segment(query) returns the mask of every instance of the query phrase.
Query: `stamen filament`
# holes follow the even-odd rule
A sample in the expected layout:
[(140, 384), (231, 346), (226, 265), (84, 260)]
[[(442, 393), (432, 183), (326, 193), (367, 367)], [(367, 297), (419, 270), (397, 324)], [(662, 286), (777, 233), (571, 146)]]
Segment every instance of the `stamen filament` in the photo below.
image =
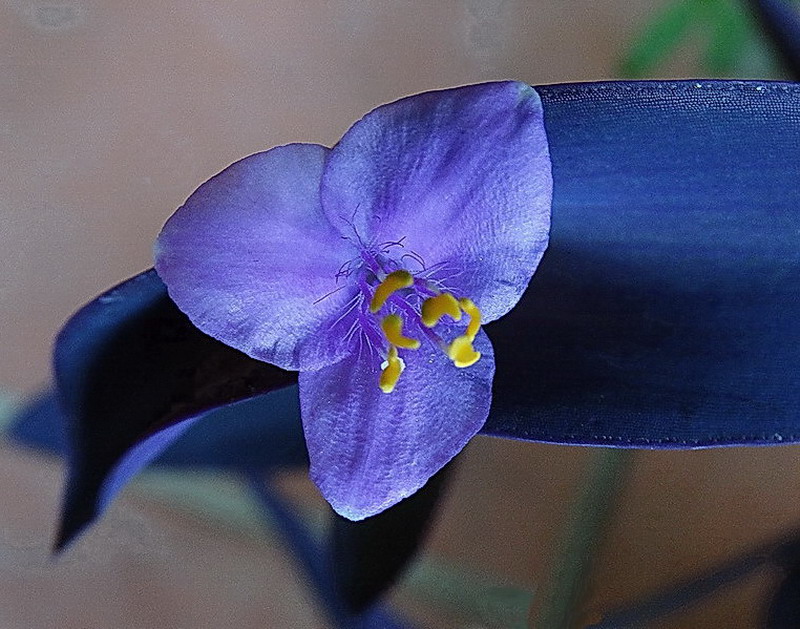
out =
[(381, 326), (385, 336), (391, 345), (406, 349), (418, 349), (421, 343), (416, 339), (403, 336), (402, 332), (403, 322), (401, 317), (396, 314), (390, 314), (382, 319)]
[[(405, 300), (398, 296), (392, 296), (389, 301), (394, 305), (405, 313), (407, 317), (406, 321), (414, 321), (419, 323), (420, 319), (419, 313), (409, 304)], [(440, 347), (447, 354), (447, 344), (431, 329), (423, 325), (417, 325), (419, 331), (425, 335), (433, 345)]]
[(431, 282), (418, 276), (414, 277), (414, 286), (418, 293), (431, 297), (438, 295), (441, 291), (436, 289)]
[(374, 255), (372, 251), (366, 250), (361, 251), (361, 257), (365, 262), (368, 268), (376, 275), (384, 271), (383, 268), (378, 260)]
[(480, 328), (481, 322), (481, 312), (474, 302), (468, 298), (461, 298), (458, 303), (462, 310), (471, 318), (467, 328), (465, 335), (470, 341), (474, 340)]
[(370, 303), (370, 311), (374, 314), (378, 312), (383, 306), (391, 295), (398, 290), (409, 287), (413, 285), (413, 277), (408, 271), (402, 270), (390, 272), (383, 281), (376, 288)]
[[(386, 358), (380, 365), (379, 387), (385, 393), (393, 392), (406, 365), (398, 350), (419, 350), (423, 339), (441, 350), (458, 369), (474, 365), (481, 357), (481, 353), (475, 350), (474, 344), (481, 327), (482, 313), (470, 298), (459, 298), (449, 291), (439, 274), (445, 267), (428, 267), (413, 275), (403, 268), (403, 257), (398, 261), (386, 253), (389, 247), (402, 245), (393, 242), (378, 250), (366, 249), (359, 254), (362, 261), (356, 268), (357, 261), (344, 263), (336, 278), (354, 275), (361, 294), (353, 297), (334, 324), (349, 321), (350, 325), (343, 336), (349, 344), (359, 331), (358, 352), (361, 357), (362, 347), (368, 348), (372, 356), (381, 355)], [(454, 327), (451, 323), (463, 321), (466, 314), (467, 323), (461, 335), (448, 342), (434, 329), (441, 324), (446, 337)], [(403, 335), (404, 326), (418, 338)], [(383, 310), (383, 316), (374, 316)], [(427, 360), (427, 355), (419, 360)], [(443, 321), (446, 314), (449, 320)]]

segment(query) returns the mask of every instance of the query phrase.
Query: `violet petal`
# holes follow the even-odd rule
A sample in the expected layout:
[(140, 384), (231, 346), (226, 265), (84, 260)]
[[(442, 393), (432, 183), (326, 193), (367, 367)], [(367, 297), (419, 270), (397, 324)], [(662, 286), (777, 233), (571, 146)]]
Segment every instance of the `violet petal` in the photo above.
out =
[(429, 267), (438, 265), (458, 292), (473, 299), (481, 309), (485, 322), (497, 319), (513, 307), (525, 289), (547, 245), (552, 187), (551, 169), (540, 98), (534, 89), (517, 81), (481, 84), (419, 94), (377, 108), (353, 125), (331, 152), (323, 177), (321, 198), (327, 216), (343, 233), (352, 235), (354, 228), (362, 240), (374, 244), (399, 241)]
[(279, 147), (241, 159), (199, 187), (165, 224), (155, 248), (156, 269), (179, 308), (205, 333), (251, 356), (286, 369), (301, 370), (316, 369), (339, 360), (349, 350), (339, 334), (325, 333), (353, 296), (356, 288), (349, 286), (321, 299), (337, 289), (336, 275), (342, 264), (357, 253), (333, 228), (322, 213), (319, 200), (319, 184), (327, 149), (319, 145), (296, 144)]
[(339, 363), (315, 372), (301, 372), (299, 378), (301, 410), (311, 466), (310, 475), (335, 511), (348, 519), (359, 520), (382, 511), (415, 492), (460, 451), (481, 428), (489, 411), (494, 363), (493, 351), (488, 337), (480, 332), (474, 347), (484, 355), (475, 365), (464, 369), (455, 368), (445, 354), (426, 346), (404, 355), (407, 365), (393, 393), (384, 394), (377, 385), (381, 366), (368, 355), (348, 357)]

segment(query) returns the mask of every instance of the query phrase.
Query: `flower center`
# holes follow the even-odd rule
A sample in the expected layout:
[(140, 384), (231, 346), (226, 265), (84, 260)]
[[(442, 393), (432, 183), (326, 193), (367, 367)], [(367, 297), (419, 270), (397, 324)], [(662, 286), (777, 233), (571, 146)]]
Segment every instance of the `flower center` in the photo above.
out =
[[(474, 365), (482, 355), (475, 350), (473, 344), (481, 325), (481, 312), (469, 298), (458, 298), (450, 292), (442, 291), (436, 283), (422, 277), (415, 277), (404, 268), (385, 274), (380, 271), (374, 276), (380, 282), (373, 288), (367, 281), (362, 281), (362, 289), (369, 300), (369, 315), (379, 318), (383, 344), (386, 348), (386, 359), (383, 363), (379, 383), (381, 389), (385, 394), (393, 391), (405, 367), (405, 363), (399, 354), (399, 350), (412, 351), (419, 349), (421, 345), (420, 339), (404, 334), (404, 328), (415, 329), (446, 354), (457, 368), (463, 368)], [(469, 318), (466, 330), (449, 343), (434, 331), (445, 315), (455, 322), (462, 320), (462, 314)]]

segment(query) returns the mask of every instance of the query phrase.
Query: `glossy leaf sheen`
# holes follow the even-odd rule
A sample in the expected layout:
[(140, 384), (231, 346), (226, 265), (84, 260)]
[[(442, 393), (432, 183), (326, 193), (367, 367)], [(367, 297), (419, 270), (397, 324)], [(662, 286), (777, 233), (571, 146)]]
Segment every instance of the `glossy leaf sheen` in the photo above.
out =
[(499, 436), (547, 442), (645, 447), (689, 447), (790, 442), (800, 440), (800, 298), (800, 86), (794, 84), (725, 82), (647, 82), (540, 86), (553, 165), (554, 191), (550, 245), (522, 302), (510, 314), (486, 329), (495, 346), (497, 367), (493, 408), (484, 432)]

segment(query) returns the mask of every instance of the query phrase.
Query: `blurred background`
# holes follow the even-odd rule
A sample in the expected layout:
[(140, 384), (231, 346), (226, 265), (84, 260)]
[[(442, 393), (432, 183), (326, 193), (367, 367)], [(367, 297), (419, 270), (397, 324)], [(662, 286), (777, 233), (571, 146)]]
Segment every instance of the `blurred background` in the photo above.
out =
[[(354, 120), (376, 105), (422, 90), (508, 77), (532, 84), (610, 79), (623, 76), (779, 78), (768, 47), (737, 0), (678, 2), (671, 0), (403, 0), (135, 2), (1, 0), (0, 21), (0, 385), (3, 416), (49, 383), (50, 344), (62, 323), (77, 307), (112, 285), (150, 266), (152, 242), (164, 221), (202, 181), (244, 155), (290, 141), (333, 144)], [(557, 613), (558, 601), (571, 601), (578, 627), (783, 536), (800, 523), (799, 447), (616, 453), (477, 437), (465, 452), (421, 557), (391, 596), (391, 603), (423, 627), (520, 627)], [(0, 628), (325, 627), (327, 622), (289, 555), (264, 528), (231, 478), (183, 480), (149, 473), (118, 500), (101, 523), (56, 561), (47, 554), (58, 512), (63, 466), (58, 460), (3, 442), (0, 450)], [(702, 601), (647, 626), (757, 628), (781, 575), (777, 568), (762, 568)], [(280, 484), (313, 518), (326, 507), (303, 474), (286, 474)]]

